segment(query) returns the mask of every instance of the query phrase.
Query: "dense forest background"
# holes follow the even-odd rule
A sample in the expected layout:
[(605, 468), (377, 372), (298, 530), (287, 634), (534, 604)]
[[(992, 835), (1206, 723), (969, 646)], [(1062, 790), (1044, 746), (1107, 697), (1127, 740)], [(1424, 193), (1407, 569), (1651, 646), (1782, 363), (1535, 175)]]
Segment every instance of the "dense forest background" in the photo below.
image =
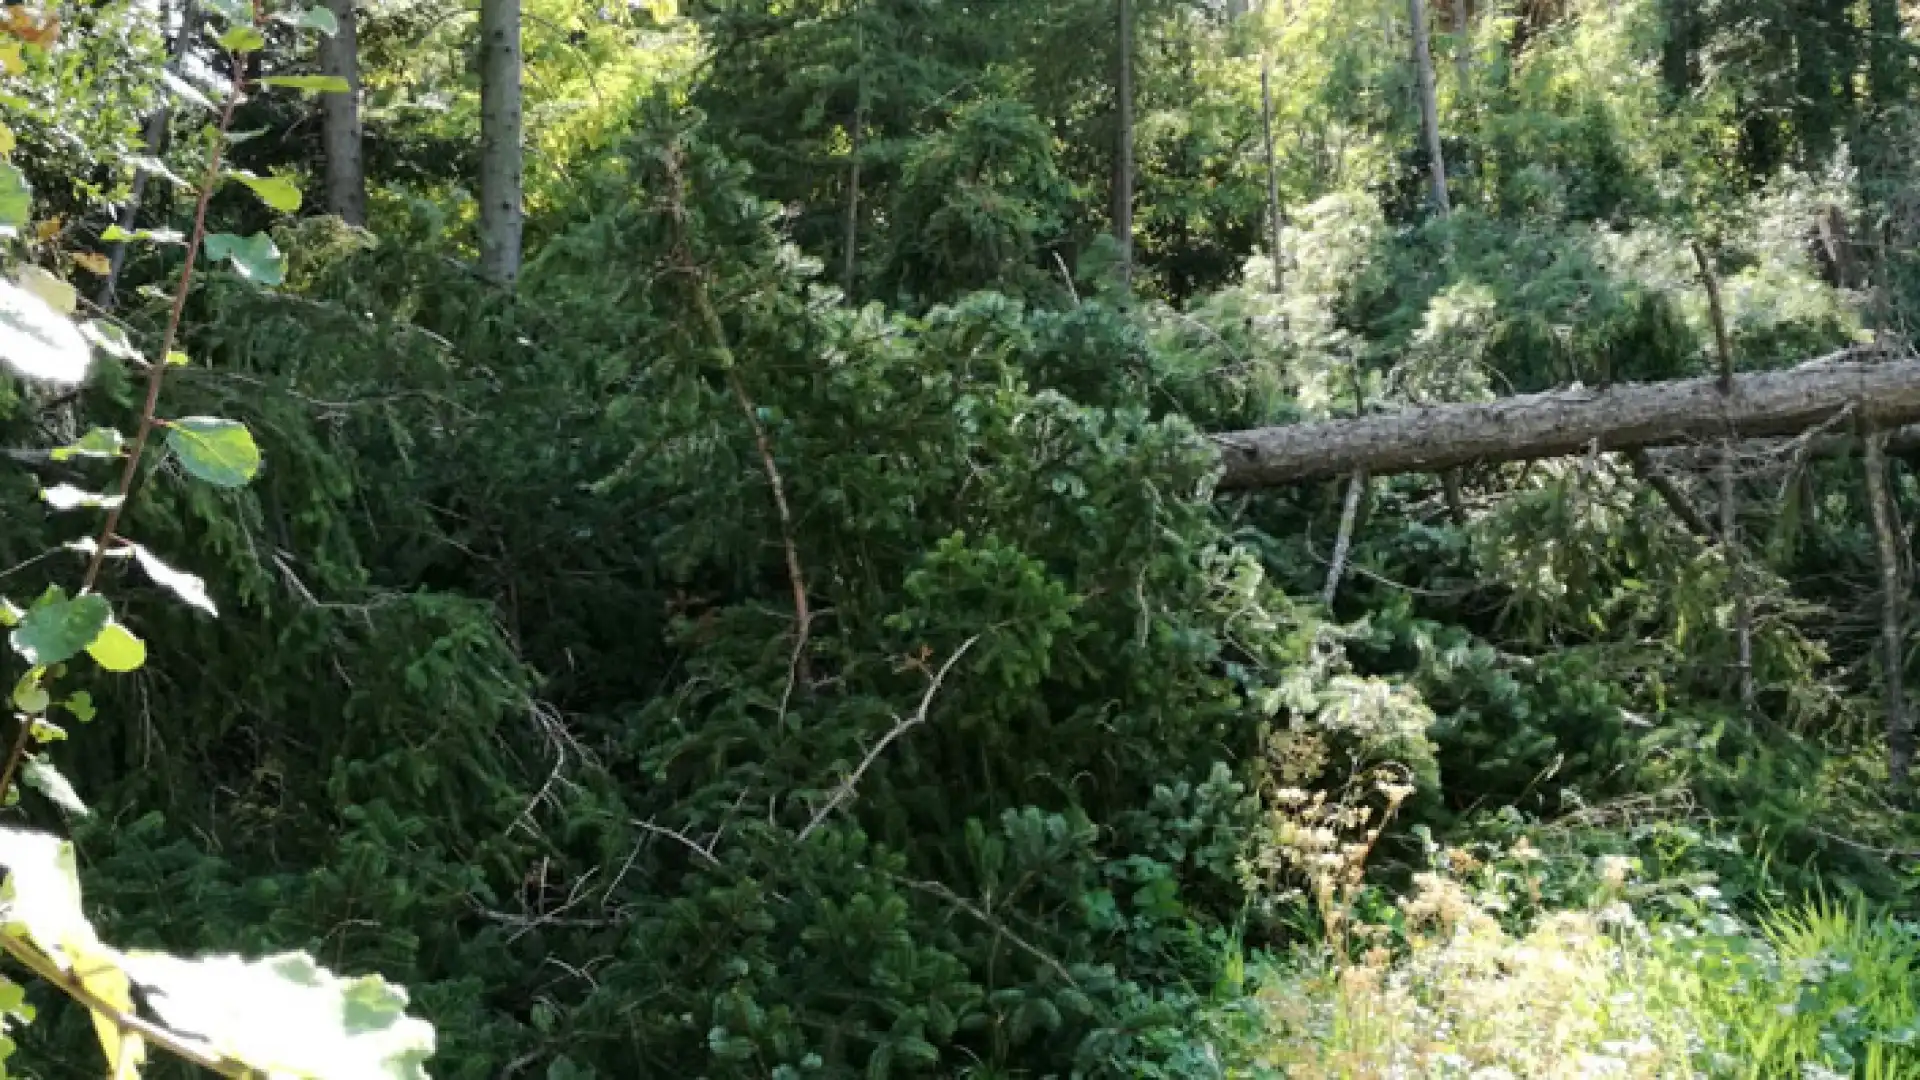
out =
[[(1920, 842), (1905, 691), (1920, 675), (1908, 618), (1920, 440), (1873, 425), (1869, 400), (1774, 439), (1721, 437), (1708, 415), (1689, 444), (1379, 472), (1341, 458), (1299, 483), (1221, 484), (1222, 434), (1632, 383), (1793, 371), (1823, 356), (1904, 371), (1920, 300), (1920, 121), (1911, 6), (1894, 0), (490, 0), (331, 0), (330, 37), (279, 23), (241, 50), (213, 0), (65, 0), (57, 38), (19, 33), (40, 8), (8, 6), (1, 200), (24, 198), (8, 257), (70, 281), (79, 308), (150, 351), (166, 332), (181, 245), (209, 139), (261, 184), (222, 186), (203, 207), (220, 236), (271, 235), (272, 249), (210, 257), (185, 295), (168, 408), (244, 420), (265, 461), (246, 489), (187, 484), (177, 455), (151, 454), (121, 528), (207, 582), (217, 621), (119, 564), (104, 573), (150, 659), (136, 674), (71, 673), (98, 714), (46, 751), (92, 812), (25, 793), (12, 815), (73, 837), (91, 915), (124, 945), (255, 954), (290, 948), (403, 983), (437, 1032), (434, 1077), (1920, 1076)], [(99, 462), (34, 452), (139, 414), (146, 376), (110, 358), (74, 393), (0, 375), (0, 590), (19, 602), (74, 579), (71, 521), (42, 491), (106, 483)], [(87, 1015), (42, 988), (9, 1070), (48, 1078), (100, 1074)], [(205, 106), (262, 71), (343, 79), (351, 93), (248, 92), (216, 133)]]

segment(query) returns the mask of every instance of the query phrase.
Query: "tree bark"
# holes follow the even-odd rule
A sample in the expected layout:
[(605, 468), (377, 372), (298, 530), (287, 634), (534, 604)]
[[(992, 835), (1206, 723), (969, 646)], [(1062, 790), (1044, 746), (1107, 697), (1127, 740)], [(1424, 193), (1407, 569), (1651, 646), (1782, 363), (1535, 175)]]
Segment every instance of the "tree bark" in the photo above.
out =
[[(180, 9), (180, 26), (170, 46), (168, 69), (177, 77), (182, 68), (185, 56), (197, 32), (200, 21), (197, 0), (184, 0)], [(127, 252), (126, 241), (115, 242), (109, 252), (109, 270), (96, 299), (97, 306), (108, 313), (113, 309), (118, 279), (124, 268)], [(116, 223), (126, 232), (135, 231), (149, 178), (147, 169), (136, 169), (127, 200)], [(148, 116), (145, 132), (146, 156), (157, 159), (164, 148), (170, 122), (170, 106), (163, 103)], [(163, 26), (165, 8), (163, 3)]]
[(1112, 216), (1114, 236), (1119, 246), (1123, 281), (1130, 285), (1132, 280), (1133, 246), (1132, 231), (1134, 173), (1132, 57), (1134, 29), (1131, 0), (1117, 0), (1116, 138), (1112, 171)]
[(367, 198), (363, 151), (363, 132), (360, 111), (361, 81), (358, 62), (355, 0), (327, 0), (326, 6), (334, 16), (339, 30), (334, 35), (321, 37), (319, 52), (322, 74), (342, 78), (350, 88), (344, 93), (328, 93), (322, 96), (322, 138), (325, 157), (325, 193), (327, 210), (353, 226), (367, 225)]
[(1368, 493), (1369, 482), (1365, 469), (1354, 471), (1349, 480), (1335, 542), (1322, 595), (1323, 604), (1329, 608), (1333, 606), (1348, 560), (1362, 502)]
[(1456, 27), (1456, 40), (1455, 61), (1458, 85), (1463, 105), (1471, 86), (1472, 26), (1469, 0), (1454, 0)]
[(520, 0), (481, 0), (481, 67), (480, 268), (485, 278), (508, 289), (514, 285), (520, 268), (523, 219), (522, 66)]
[(1417, 89), (1423, 133), (1429, 158), (1432, 198), (1437, 212), (1443, 216), (1451, 214), (1439, 123), (1435, 80), (1424, 0), (1407, 0), (1412, 31), (1413, 55), (1417, 78)]
[(1269, 487), (1343, 476), (1361, 468), (1376, 476), (1577, 454), (1592, 450), (1619, 451), (1711, 441), (1796, 436), (1845, 412), (1880, 427), (1920, 422), (1920, 359), (1861, 364), (1851, 349), (1798, 368), (1736, 375), (1731, 393), (1720, 392), (1718, 376), (1649, 384), (1622, 384), (1603, 391), (1564, 390), (1481, 403), (1454, 404), (1361, 417), (1234, 432), (1214, 436), (1224, 461), (1223, 490)]
[[(1262, 126), (1266, 174), (1266, 189), (1269, 226), (1273, 292), (1284, 292), (1285, 270), (1282, 249), (1283, 221), (1278, 189), (1277, 164), (1273, 126), (1274, 110), (1271, 85), (1272, 71), (1271, 53), (1264, 39), (1261, 44), (1260, 65), (1260, 76), (1262, 111)], [(1286, 17), (1286, 8), (1283, 2), (1282, 17)]]
[(1905, 633), (1904, 617), (1905, 593), (1884, 450), (1885, 436), (1879, 431), (1868, 435), (1865, 461), (1867, 485), (1881, 579), (1882, 601), (1881, 640), (1889, 780), (1896, 793), (1903, 792), (1909, 781), (1914, 748), (1913, 733), (1904, 695)]

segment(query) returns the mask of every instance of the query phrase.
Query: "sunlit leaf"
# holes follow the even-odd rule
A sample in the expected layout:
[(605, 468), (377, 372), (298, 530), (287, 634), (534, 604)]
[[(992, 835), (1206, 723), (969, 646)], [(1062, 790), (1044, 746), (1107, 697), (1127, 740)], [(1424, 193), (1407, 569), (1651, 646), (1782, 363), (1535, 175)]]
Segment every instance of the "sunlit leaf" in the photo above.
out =
[(214, 233), (205, 237), (204, 244), (207, 257), (216, 261), (223, 259), (230, 260), (236, 271), (244, 278), (266, 286), (280, 285), (284, 279), (284, 263), (281, 254), (270, 237), (263, 233), (256, 233), (246, 237), (225, 233)]
[(81, 723), (89, 723), (97, 714), (90, 693), (83, 691), (77, 691), (61, 704)]
[(191, 362), (190, 357), (185, 353), (178, 350), (167, 352), (165, 359), (166, 366), (189, 366)]
[(25, 70), (22, 48), (19, 43), (12, 41), (0, 41), (0, 72), (7, 74), (19, 74)]
[(91, 359), (86, 340), (75, 325), (55, 311), (41, 298), (9, 282), (0, 281), (0, 361), (22, 377), (64, 385), (77, 385), (85, 380)]
[(117, 429), (97, 427), (88, 431), (82, 438), (67, 446), (54, 449), (50, 455), (55, 461), (75, 458), (90, 458), (103, 459), (120, 456), (125, 439)]
[(250, 0), (207, 0), (206, 7), (232, 24), (251, 24), (254, 14)]
[[(0, 827), (0, 863), (9, 871), (4, 887), (0, 887), (0, 910), (4, 910), (7, 932), (27, 939), (55, 968), (71, 974), (94, 998), (123, 1013), (134, 1012), (130, 983), (117, 955), (103, 945), (84, 912), (72, 845), (46, 834)], [(96, 1014), (93, 1018), (96, 1034), (114, 1072), (124, 1076), (123, 1064), (139, 1062), (145, 1055), (141, 1039), (122, 1035), (118, 1024)]]
[(94, 320), (80, 325), (81, 334), (97, 348), (116, 358), (129, 361), (141, 360), (140, 352), (133, 347), (124, 330), (114, 324), (98, 320)]
[(89, 815), (89, 810), (65, 776), (42, 757), (27, 757), (22, 763), (21, 778), (28, 786), (37, 790), (62, 809), (76, 816), (83, 817)]
[(12, 694), (12, 701), (15, 708), (22, 712), (30, 714), (44, 713), (51, 703), (51, 699), (41, 680), (41, 668), (35, 667), (29, 669), (16, 684)]
[(343, 78), (336, 76), (312, 75), (265, 76), (260, 82), (265, 86), (294, 89), (306, 93), (345, 93), (351, 90), (350, 84)]
[(162, 80), (168, 89), (183, 100), (191, 104), (210, 110), (214, 108), (213, 102), (197, 88), (172, 72), (162, 70)]
[(78, 297), (76, 290), (60, 278), (37, 266), (22, 265), (15, 272), (16, 284), (43, 301), (58, 314), (69, 315), (76, 310)]
[(94, 252), (82, 252), (73, 252), (70, 257), (75, 266), (97, 276), (105, 276), (111, 272), (111, 263), (107, 256)]
[(183, 234), (176, 230), (164, 228), (141, 229), (130, 232), (115, 224), (108, 226), (102, 233), (102, 240), (106, 242), (125, 242), (139, 240), (157, 243), (174, 244), (183, 243), (185, 238)]
[(196, 478), (223, 488), (243, 487), (257, 475), (261, 465), (261, 453), (246, 426), (235, 421), (209, 417), (189, 417), (167, 422), (167, 445), (179, 458), (183, 467)]
[(54, 509), (63, 511), (84, 508), (110, 509), (121, 504), (121, 496), (89, 492), (67, 483), (62, 483), (41, 491), (41, 498)]
[(234, 26), (221, 34), (216, 43), (231, 52), (240, 53), (249, 53), (261, 49), (265, 44), (265, 37), (250, 24)]
[(274, 209), (286, 212), (293, 212), (299, 210), (302, 200), (300, 189), (290, 178), (278, 175), (262, 177), (243, 171), (237, 171), (231, 176), (251, 189), (265, 203)]
[(21, 171), (10, 163), (0, 162), (0, 226), (18, 226), (24, 224), (30, 216), (32, 199), (32, 188)]
[(145, 662), (147, 650), (143, 641), (116, 621), (109, 620), (96, 637), (86, 648), (87, 653), (104, 669), (116, 673), (126, 673), (139, 669)]
[(249, 961), (237, 956), (211, 956), (192, 960), (136, 951), (125, 956), (123, 965), (153, 1010), (170, 1027), (194, 1033), (221, 1055), (245, 1062), (268, 1075), (336, 1080), (426, 1080), (425, 1063), (434, 1050), (435, 1035), (430, 1024), (408, 1015), (406, 991), (376, 976), (345, 979), (319, 966), (306, 954), (286, 953)]
[(338, 33), (338, 24), (333, 12), (325, 8), (310, 8), (277, 13), (272, 17), (278, 22), (299, 28), (316, 30), (329, 37)]
[(198, 576), (171, 568), (144, 546), (131, 544), (134, 558), (149, 577), (190, 605), (216, 616), (218, 612), (207, 591), (204, 580)]
[(69, 599), (55, 592), (26, 613), (11, 636), (12, 647), (30, 664), (44, 666), (62, 662), (78, 655), (97, 639), (111, 618), (111, 610), (107, 600), (92, 593)]
[(0, 32), (27, 44), (36, 46), (42, 49), (51, 49), (58, 39), (61, 20), (51, 12), (35, 10), (23, 4), (10, 4), (0, 10)]

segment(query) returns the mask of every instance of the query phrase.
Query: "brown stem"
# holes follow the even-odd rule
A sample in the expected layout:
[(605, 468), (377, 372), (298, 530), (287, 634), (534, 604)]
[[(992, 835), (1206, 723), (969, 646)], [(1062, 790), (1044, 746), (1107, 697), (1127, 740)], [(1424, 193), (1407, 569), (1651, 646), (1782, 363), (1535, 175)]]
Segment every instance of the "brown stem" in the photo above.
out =
[(1693, 534), (1703, 539), (1712, 540), (1715, 530), (1675, 481), (1653, 461), (1651, 456), (1645, 449), (1636, 449), (1628, 453), (1629, 462), (1636, 474), (1657, 493), (1669, 508)]
[(1718, 281), (1704, 247), (1696, 240), (1691, 245), (1708, 297), (1710, 318), (1719, 366), (1720, 390), (1725, 393), (1731, 394), (1733, 386), (1733, 355), (1726, 324)]
[(1889, 782), (1897, 794), (1907, 787), (1914, 750), (1911, 720), (1906, 707), (1903, 684), (1905, 644), (1904, 588), (1893, 515), (1893, 503), (1886, 473), (1885, 432), (1871, 432), (1866, 443), (1866, 479), (1881, 579), (1882, 599), (1881, 637)]

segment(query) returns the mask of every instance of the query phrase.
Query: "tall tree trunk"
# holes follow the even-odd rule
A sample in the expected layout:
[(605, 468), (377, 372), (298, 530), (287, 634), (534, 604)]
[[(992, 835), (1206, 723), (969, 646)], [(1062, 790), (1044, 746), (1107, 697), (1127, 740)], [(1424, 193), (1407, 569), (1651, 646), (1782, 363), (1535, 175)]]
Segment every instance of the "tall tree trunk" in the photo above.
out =
[(1122, 280), (1130, 286), (1133, 272), (1133, 242), (1132, 233), (1134, 169), (1133, 126), (1133, 50), (1134, 24), (1131, 0), (1117, 0), (1116, 137), (1112, 170), (1112, 217), (1114, 236), (1120, 248)]
[(523, 216), (521, 0), (481, 0), (482, 65), (481, 78), (480, 243), (480, 268), (487, 280), (511, 289), (520, 269)]
[[(846, 302), (851, 305), (854, 301), (858, 266), (859, 216), (861, 173), (861, 159), (866, 105), (865, 44), (864, 21), (856, 24), (856, 63), (859, 69), (856, 75), (855, 105), (851, 124), (847, 195), (843, 233), (842, 287)], [(857, 8), (856, 19), (862, 13)]]
[(1471, 86), (1473, 41), (1472, 20), (1469, 0), (1454, 0), (1456, 28), (1456, 42), (1455, 61), (1458, 87), (1463, 109)]
[(344, 79), (349, 90), (322, 95), (323, 122), (322, 137), (325, 156), (325, 190), (327, 210), (350, 224), (364, 227), (367, 219), (367, 197), (363, 151), (363, 133), (360, 112), (361, 81), (357, 53), (357, 18), (354, 0), (327, 0), (326, 6), (334, 15), (338, 28), (334, 35), (320, 39), (319, 51), (322, 73)]
[(1896, 792), (1903, 792), (1908, 785), (1914, 749), (1913, 733), (1904, 695), (1903, 676), (1905, 661), (1905, 584), (1902, 574), (1890, 487), (1888, 483), (1884, 432), (1874, 431), (1867, 439), (1866, 477), (1880, 573), (1882, 597), (1881, 641), (1889, 779)]
[(1423, 134), (1429, 158), (1432, 198), (1436, 211), (1443, 216), (1450, 215), (1450, 207), (1438, 115), (1435, 80), (1424, 0), (1408, 0), (1409, 15), (1412, 29), (1412, 45)]
[[(1282, 250), (1283, 220), (1278, 185), (1276, 152), (1273, 126), (1274, 112), (1272, 89), (1272, 61), (1268, 43), (1262, 38), (1260, 58), (1260, 73), (1263, 139), (1266, 174), (1266, 190), (1273, 292), (1284, 292), (1285, 270)], [(1282, 2), (1282, 20), (1288, 16), (1287, 6)]]
[[(182, 68), (185, 56), (198, 31), (200, 19), (197, 0), (183, 0), (180, 10), (180, 25), (170, 45), (169, 71), (177, 76)], [(127, 243), (123, 241), (114, 243), (109, 252), (109, 269), (95, 302), (104, 311), (111, 311), (114, 306), (118, 279), (123, 270), (127, 254)], [(148, 116), (144, 134), (146, 155), (157, 159), (164, 148), (170, 122), (170, 107), (164, 102)], [(116, 223), (124, 231), (135, 231), (149, 176), (147, 169), (139, 168), (135, 173), (127, 200)], [(164, 26), (166, 6), (162, 0), (162, 21)]]

